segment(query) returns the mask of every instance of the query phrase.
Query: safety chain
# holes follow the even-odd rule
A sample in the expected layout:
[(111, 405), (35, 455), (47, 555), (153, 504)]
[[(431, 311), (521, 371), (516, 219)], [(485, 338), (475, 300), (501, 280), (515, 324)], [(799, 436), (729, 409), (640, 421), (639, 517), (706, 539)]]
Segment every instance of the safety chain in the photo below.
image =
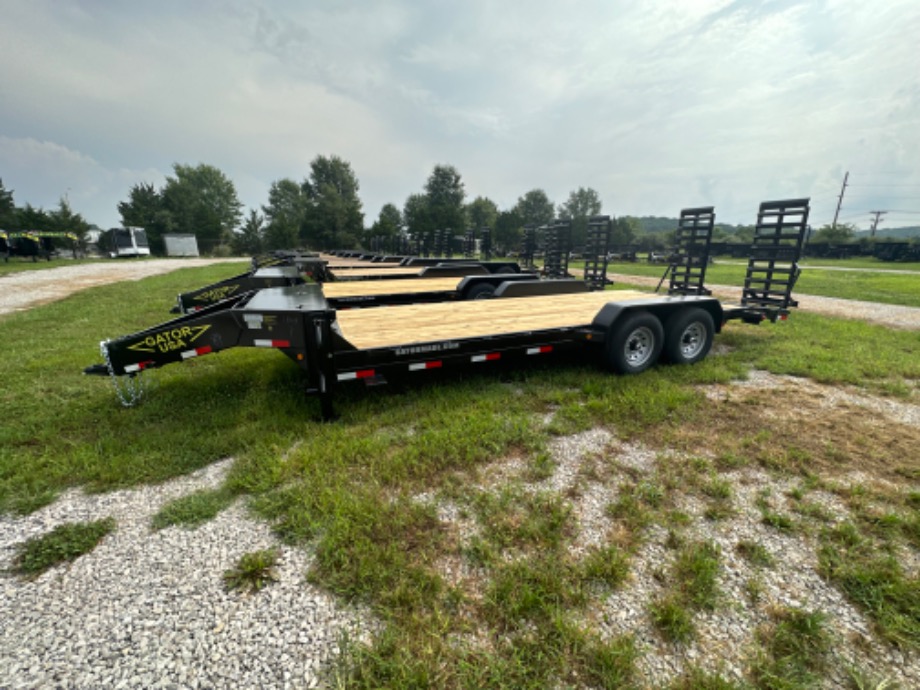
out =
[(116, 393), (116, 395), (122, 406), (130, 408), (137, 404), (142, 399), (147, 387), (147, 383), (146, 379), (141, 379), (141, 371), (130, 375), (126, 378), (121, 380), (114, 374), (114, 367), (112, 363), (106, 346), (108, 341), (102, 341), (100, 344), (100, 350), (106, 365)]

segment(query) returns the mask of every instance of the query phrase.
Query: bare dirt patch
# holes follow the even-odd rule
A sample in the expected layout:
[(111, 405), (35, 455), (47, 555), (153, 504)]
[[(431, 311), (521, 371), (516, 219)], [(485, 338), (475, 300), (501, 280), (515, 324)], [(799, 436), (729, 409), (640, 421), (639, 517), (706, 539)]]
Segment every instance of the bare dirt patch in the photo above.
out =
[(754, 372), (749, 381), (700, 388), (710, 401), (691, 425), (686, 425), (675, 431), (652, 430), (650, 441), (656, 444), (672, 445), (686, 452), (710, 454), (743, 464), (751, 463), (770, 469), (792, 471), (799, 474), (819, 472), (825, 477), (841, 477), (858, 470), (895, 483), (920, 476), (920, 458), (915, 451), (920, 445), (920, 405), (870, 395), (849, 387), (822, 385), (807, 379)]

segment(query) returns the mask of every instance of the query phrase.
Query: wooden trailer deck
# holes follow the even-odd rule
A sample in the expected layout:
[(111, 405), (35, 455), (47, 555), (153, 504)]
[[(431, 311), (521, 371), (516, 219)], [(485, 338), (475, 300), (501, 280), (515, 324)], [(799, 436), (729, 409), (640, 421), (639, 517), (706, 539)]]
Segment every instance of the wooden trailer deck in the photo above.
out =
[(450, 277), (446, 278), (421, 278), (417, 280), (385, 280), (363, 281), (328, 282), (323, 284), (323, 294), (329, 298), (339, 298), (366, 295), (381, 295), (428, 292), (455, 290), (462, 279), (457, 277)]
[(399, 262), (373, 262), (366, 260), (337, 258), (325, 260), (329, 268), (343, 270), (352, 270), (368, 268), (393, 268), (401, 266)]
[(589, 326), (601, 308), (609, 302), (627, 302), (654, 297), (650, 292), (625, 291), (604, 291), (521, 298), (513, 298), (396, 306), (338, 312), (337, 321), (343, 337), (358, 349), (402, 346), (411, 344), (571, 327)]
[(368, 264), (368, 267), (356, 267), (338, 268), (330, 266), (331, 271), (337, 278), (344, 279), (356, 277), (370, 277), (383, 276), (406, 275), (419, 275), (426, 267), (394, 265), (390, 267), (378, 268), (379, 264)]

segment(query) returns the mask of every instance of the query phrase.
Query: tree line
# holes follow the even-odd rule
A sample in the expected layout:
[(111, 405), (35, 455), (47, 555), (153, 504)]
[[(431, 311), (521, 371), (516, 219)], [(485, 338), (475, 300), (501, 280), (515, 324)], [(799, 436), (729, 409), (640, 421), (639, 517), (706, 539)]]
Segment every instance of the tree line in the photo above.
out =
[[(194, 234), (204, 253), (256, 254), (275, 249), (305, 248), (314, 249), (370, 247), (373, 243), (388, 247), (403, 245), (433, 247), (436, 233), (461, 238), (467, 230), (490, 229), (493, 251), (502, 254), (519, 250), (525, 225), (542, 226), (556, 219), (571, 220), (573, 248), (585, 244), (589, 217), (603, 213), (600, 197), (592, 187), (577, 187), (562, 204), (555, 204), (541, 188), (525, 191), (511, 208), (502, 209), (485, 195), (468, 200), (461, 174), (453, 165), (436, 164), (419, 192), (409, 194), (403, 204), (386, 203), (375, 220), (366, 226), (358, 180), (350, 164), (340, 157), (318, 155), (310, 164), (308, 174), (300, 181), (285, 177), (271, 183), (266, 203), (244, 216), (234, 183), (219, 169), (209, 164), (185, 165), (177, 163), (161, 188), (149, 183), (134, 184), (117, 208), (124, 226), (144, 227), (154, 254), (165, 253), (164, 234)], [(17, 208), (0, 180), (0, 228), (64, 230), (83, 235), (90, 225), (62, 197), (58, 209), (49, 212), (29, 206)], [(621, 216), (614, 219), (611, 244), (646, 249), (665, 248), (676, 225), (675, 219)], [(754, 227), (718, 225), (713, 238), (748, 242)]]
[(14, 200), (14, 190), (7, 190), (0, 178), (0, 229), (7, 230), (35, 230), (45, 232), (70, 232), (75, 234), (79, 237), (84, 237), (91, 226), (80, 214), (73, 211), (66, 196), (60, 198), (57, 208), (50, 211), (34, 207), (28, 203), (21, 207), (17, 206)]

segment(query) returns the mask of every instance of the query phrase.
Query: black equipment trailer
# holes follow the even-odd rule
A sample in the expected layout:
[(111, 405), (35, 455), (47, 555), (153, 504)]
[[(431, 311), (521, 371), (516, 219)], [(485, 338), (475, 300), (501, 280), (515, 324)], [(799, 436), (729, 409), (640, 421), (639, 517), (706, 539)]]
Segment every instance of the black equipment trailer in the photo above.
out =
[[(622, 374), (640, 373), (663, 358), (675, 363), (693, 363), (706, 357), (715, 335), (730, 318), (753, 323), (786, 317), (788, 310), (773, 306), (727, 305), (710, 296), (677, 296), (628, 291), (603, 291), (536, 296), (525, 299), (504, 299), (400, 305), (381, 309), (357, 309), (338, 312), (332, 308), (318, 285), (306, 284), (254, 291), (133, 334), (100, 343), (104, 363), (86, 368), (88, 374), (134, 377), (147, 370), (236, 347), (259, 347), (279, 350), (298, 364), (305, 374), (307, 392), (319, 394), (323, 419), (332, 419), (334, 392), (341, 383), (437, 369), (484, 365), (491, 362), (538, 356), (587, 347), (598, 353), (607, 368)], [(497, 299), (528, 292), (527, 283), (504, 283), (496, 292)], [(135, 402), (121, 397), (125, 405)]]
[[(539, 276), (524, 273), (492, 274), (482, 267), (465, 264), (425, 266), (410, 275), (384, 276), (376, 280), (323, 282), (324, 291), (332, 306), (369, 306), (452, 300), (479, 299), (490, 296), (503, 282), (536, 280)], [(300, 268), (290, 265), (273, 265), (256, 269), (177, 296), (177, 304), (172, 308), (171, 313), (186, 314), (196, 312), (218, 302), (254, 290), (303, 284), (308, 280)]]
[[(305, 283), (250, 291), (154, 327), (99, 344), (104, 363), (91, 366), (84, 373), (112, 376), (124, 405), (135, 403), (139, 392), (118, 388), (118, 376), (136, 377), (147, 370), (236, 347), (258, 347), (280, 350), (303, 369), (307, 392), (319, 394), (323, 419), (332, 419), (334, 391), (342, 383), (359, 380), (376, 381), (387, 376), (482, 365), (584, 348), (591, 349), (608, 369), (621, 374), (638, 374), (662, 360), (677, 364), (691, 364), (706, 358), (716, 333), (731, 319), (751, 323), (784, 319), (798, 303), (790, 296), (799, 273), (798, 264), (809, 211), (808, 199), (761, 203), (740, 303), (723, 303), (702, 288), (702, 276), (682, 275), (665, 295), (633, 291), (589, 291), (586, 282), (579, 289), (564, 284), (578, 281), (503, 280), (489, 300), (444, 301), (444, 293), (463, 294), (462, 286), (483, 277), (465, 277), (452, 289), (431, 292), (432, 301), (406, 296), (403, 285), (423, 285), (424, 281), (394, 281), (401, 293), (381, 293), (411, 302), (380, 309), (335, 309), (335, 302), (347, 307), (348, 294), (326, 295), (321, 285)], [(368, 298), (367, 283), (356, 286), (351, 298)], [(700, 217), (708, 216), (710, 209), (693, 209)]]

